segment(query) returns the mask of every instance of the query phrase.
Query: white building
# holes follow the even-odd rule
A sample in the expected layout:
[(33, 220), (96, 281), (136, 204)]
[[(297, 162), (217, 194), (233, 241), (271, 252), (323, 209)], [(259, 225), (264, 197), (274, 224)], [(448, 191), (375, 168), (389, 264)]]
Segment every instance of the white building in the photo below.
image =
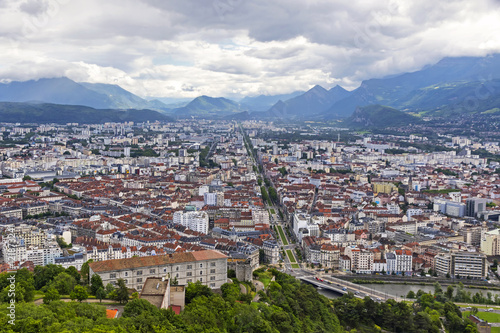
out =
[(201, 233), (208, 234), (209, 224), (209, 218), (207, 213), (203, 211), (191, 211), (187, 212), (179, 211), (174, 213), (173, 220), (174, 224), (179, 224), (184, 226), (187, 228)]

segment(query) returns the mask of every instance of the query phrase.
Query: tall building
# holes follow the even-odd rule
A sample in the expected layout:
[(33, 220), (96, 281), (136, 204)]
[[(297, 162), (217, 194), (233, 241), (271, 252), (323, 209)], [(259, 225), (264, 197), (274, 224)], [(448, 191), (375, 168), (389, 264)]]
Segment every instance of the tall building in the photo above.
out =
[(204, 211), (190, 211), (186, 212), (182, 211), (176, 211), (173, 216), (173, 220), (174, 224), (179, 224), (184, 226), (187, 228), (201, 233), (208, 234), (209, 226), (209, 219), (208, 214)]
[(486, 210), (486, 205), (488, 201), (487, 199), (481, 198), (471, 198), (466, 200), (465, 215), (465, 216), (476, 217), (478, 213), (482, 212), (482, 211)]
[(481, 253), (460, 251), (462, 252), (441, 253), (435, 256), (435, 266), (436, 272), (442, 275), (450, 274), (452, 276), (469, 277), (473, 279), (485, 279), (488, 272), (488, 265), (486, 255)]
[(485, 233), (483, 238), (481, 240), (481, 251), (484, 253), (489, 256), (495, 256), (500, 254), (500, 229), (495, 229), (493, 230)]

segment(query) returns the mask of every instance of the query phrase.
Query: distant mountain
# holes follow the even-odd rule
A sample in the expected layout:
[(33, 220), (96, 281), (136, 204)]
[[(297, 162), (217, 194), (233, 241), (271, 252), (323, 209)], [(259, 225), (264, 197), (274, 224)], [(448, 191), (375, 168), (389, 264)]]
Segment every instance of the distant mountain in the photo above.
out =
[(390, 107), (379, 105), (368, 105), (370, 106), (357, 107), (353, 114), (342, 123), (345, 125), (352, 128), (379, 128), (397, 126), (404, 126), (420, 122), (418, 118)]
[(12, 82), (5, 84), (0, 84), (0, 101), (11, 102), (40, 102), (71, 105), (81, 105), (101, 109), (145, 109), (168, 110), (166, 105), (158, 101), (148, 101), (133, 94), (116, 85), (83, 83), (78, 83), (67, 78), (54, 78), (34, 80), (22, 82)]
[(278, 101), (273, 107), (268, 110), (268, 115), (274, 117), (307, 117), (319, 113), (328, 109), (332, 105), (350, 95), (350, 92), (339, 86), (338, 85), (328, 91), (321, 86), (317, 85), (312, 88), (303, 94), (285, 101)]
[(67, 78), (55, 78), (51, 79), (43, 79), (20, 82), (12, 82), (5, 84), (0, 84), (0, 101), (11, 102), (45, 102), (59, 104), (80, 105), (84, 105), (96, 108), (108, 108), (113, 104), (112, 100), (104, 94), (90, 90), (79, 84)]
[(107, 96), (112, 102), (112, 105), (108, 106), (109, 107), (119, 109), (149, 109), (166, 110), (169, 108), (165, 104), (158, 100), (153, 100), (149, 101), (142, 98), (134, 94), (133, 94), (117, 85), (106, 84), (96, 83), (79, 83), (84, 87), (88, 89)]
[(261, 95), (253, 97), (246, 97), (239, 101), (240, 104), (243, 109), (247, 109), (253, 111), (266, 111), (279, 101), (281, 100), (283, 101), (302, 95), (305, 91), (297, 91), (289, 94), (273, 95)]
[(239, 104), (231, 100), (222, 97), (216, 98), (205, 96), (201, 96), (196, 98), (184, 107), (175, 109), (174, 108), (173, 113), (178, 117), (194, 116), (205, 117), (222, 117), (243, 111), (246, 111), (241, 109)]
[(328, 119), (348, 117), (359, 106), (364, 106), (372, 104), (381, 104), (408, 111), (430, 111), (444, 107), (457, 101), (462, 93), (460, 89), (467, 90), (466, 85), (471, 82), (484, 82), (488, 83), (493, 80), (500, 79), (500, 54), (486, 57), (467, 57), (445, 58), (436, 64), (415, 72), (394, 76), (387, 78), (366, 80), (346, 98), (335, 103), (326, 111), (322, 113), (322, 117)]
[(0, 118), (2, 122), (23, 123), (55, 123), (64, 124), (69, 122), (86, 123), (86, 124), (112, 122), (126, 122), (131, 121), (135, 122), (158, 121), (163, 121), (167, 122), (174, 120), (156, 111), (150, 110), (138, 110), (132, 109), (124, 111), (120, 110), (102, 109), (96, 109), (85, 106), (75, 105), (63, 105), (43, 103), (24, 103), (0, 102)]

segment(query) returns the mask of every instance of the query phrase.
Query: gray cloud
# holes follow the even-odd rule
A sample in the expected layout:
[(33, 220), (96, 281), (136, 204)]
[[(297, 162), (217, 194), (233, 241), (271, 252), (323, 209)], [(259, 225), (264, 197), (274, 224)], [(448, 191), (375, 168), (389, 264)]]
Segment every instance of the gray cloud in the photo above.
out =
[(5, 51), (0, 54), (0, 79), (26, 79), (65, 75), (76, 80), (119, 84), (135, 93), (152, 96), (191, 97), (201, 94), (217, 96), (232, 96), (241, 94), (284, 93), (299, 89), (304, 90), (318, 83), (328, 88), (338, 83), (352, 89), (365, 79), (416, 70), (447, 56), (484, 55), (500, 51), (500, 22), (499, 1), (490, 0), (437, 2), (433, 0), (410, 1), (398, 0), (369, 1), (357, 0), (211, 0), (207, 1), (191, 0), (176, 1), (144, 0), (71, 1), (67, 0), (28, 0), (20, 4), (15, 0), (0, 0), (0, 47)]

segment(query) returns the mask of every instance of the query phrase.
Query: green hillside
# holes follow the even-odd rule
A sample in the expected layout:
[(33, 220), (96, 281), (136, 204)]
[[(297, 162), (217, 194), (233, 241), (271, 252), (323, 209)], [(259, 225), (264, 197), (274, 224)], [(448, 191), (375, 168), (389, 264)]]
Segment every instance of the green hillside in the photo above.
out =
[(353, 128), (379, 128), (401, 126), (419, 122), (420, 120), (415, 117), (390, 107), (379, 105), (368, 105), (370, 106), (357, 107), (354, 113), (349, 118), (344, 121), (344, 124)]
[(62, 124), (70, 122), (85, 123), (125, 122), (132, 121), (136, 122), (155, 121), (172, 121), (172, 118), (163, 115), (156, 111), (148, 110), (106, 110), (96, 109), (84, 106), (51, 104), (44, 103), (40, 104), (22, 103), (0, 102), (0, 121), (4, 122), (35, 123), (58, 123)]

